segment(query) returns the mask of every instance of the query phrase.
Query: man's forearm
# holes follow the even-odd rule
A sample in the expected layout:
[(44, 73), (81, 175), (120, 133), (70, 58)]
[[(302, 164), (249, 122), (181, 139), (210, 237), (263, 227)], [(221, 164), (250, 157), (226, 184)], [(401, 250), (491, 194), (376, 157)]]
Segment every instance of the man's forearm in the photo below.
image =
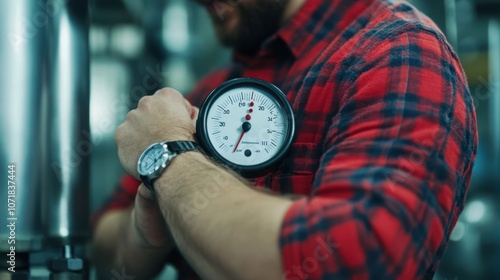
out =
[(164, 266), (166, 256), (174, 246), (157, 249), (146, 248), (133, 224), (132, 209), (111, 212), (102, 217), (98, 225), (94, 234), (93, 254), (99, 279), (109, 279), (114, 277), (113, 271), (119, 274), (125, 273), (129, 275), (135, 276), (135, 279), (150, 279), (159, 273)]
[(215, 165), (199, 153), (191, 152), (177, 156), (161, 178), (155, 183), (160, 205), (178, 247), (191, 264), (204, 279), (279, 279), (282, 275), (280, 250), (278, 241), (282, 221), (286, 211), (292, 202), (284, 199), (259, 192), (248, 187), (240, 180), (224, 169)]

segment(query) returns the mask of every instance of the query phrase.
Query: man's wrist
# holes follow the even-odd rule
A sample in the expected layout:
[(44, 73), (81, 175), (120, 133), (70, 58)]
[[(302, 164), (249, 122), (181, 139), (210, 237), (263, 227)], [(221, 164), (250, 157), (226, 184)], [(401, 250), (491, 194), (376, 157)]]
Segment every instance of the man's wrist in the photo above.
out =
[(187, 172), (182, 172), (189, 170), (192, 163), (198, 161), (202, 160), (206, 160), (206, 157), (198, 150), (190, 150), (192, 151), (187, 151), (176, 155), (172, 160), (167, 168), (160, 178), (164, 177), (168, 177), (182, 175)]
[(205, 161), (208, 159), (198, 150), (193, 150), (178, 154), (172, 159), (169, 165), (159, 178), (154, 181), (153, 188), (155, 189), (156, 193), (164, 191), (173, 190), (177, 189), (183, 181), (184, 176), (188, 176), (189, 171), (193, 169), (196, 162)]
[[(155, 192), (154, 183), (167, 171), (176, 157), (187, 152), (198, 150), (198, 145), (195, 141), (189, 140), (166, 140), (168, 141), (163, 141), (152, 144), (143, 151), (139, 157), (135, 169), (139, 175), (137, 176), (151, 192), (154, 196)], [(154, 160), (154, 166), (144, 167), (150, 161)], [(162, 150), (162, 154), (158, 154), (158, 150)], [(151, 170), (151, 167), (155, 167), (154, 171)]]

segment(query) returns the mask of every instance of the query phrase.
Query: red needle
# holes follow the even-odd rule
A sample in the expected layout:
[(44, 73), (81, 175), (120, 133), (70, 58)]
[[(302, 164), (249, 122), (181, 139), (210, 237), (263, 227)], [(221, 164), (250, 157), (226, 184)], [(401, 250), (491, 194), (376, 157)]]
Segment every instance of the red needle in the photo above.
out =
[(233, 153), (235, 153), (245, 133), (245, 130), (243, 130), (235, 147), (233, 151)]
[[(246, 131), (247, 133), (251, 128), (251, 124), (247, 121), (242, 124), (242, 132), (237, 143), (235, 149), (234, 147), (233, 153), (236, 152), (237, 149)], [(248, 114), (247, 116), (249, 116)]]

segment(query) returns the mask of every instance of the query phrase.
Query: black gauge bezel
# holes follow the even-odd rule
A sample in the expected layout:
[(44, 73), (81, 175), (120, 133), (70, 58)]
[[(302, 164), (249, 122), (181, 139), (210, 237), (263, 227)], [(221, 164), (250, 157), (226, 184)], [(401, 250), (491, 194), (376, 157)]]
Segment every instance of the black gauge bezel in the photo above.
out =
[[(205, 99), (199, 111), (196, 128), (196, 137), (201, 146), (207, 153), (218, 161), (234, 170), (245, 177), (257, 177), (263, 175), (278, 163), (285, 156), (294, 140), (295, 132), (295, 122), (294, 113), (291, 105), (283, 92), (276, 86), (266, 81), (253, 78), (237, 78), (225, 82), (212, 91)], [(209, 139), (207, 126), (208, 113), (215, 100), (225, 93), (233, 89), (242, 87), (251, 87), (256, 88), (271, 95), (283, 109), (283, 114), (288, 121), (288, 126), (284, 134), (284, 141), (282, 146), (274, 157), (262, 163), (248, 166), (239, 165), (229, 161), (219, 154)]]

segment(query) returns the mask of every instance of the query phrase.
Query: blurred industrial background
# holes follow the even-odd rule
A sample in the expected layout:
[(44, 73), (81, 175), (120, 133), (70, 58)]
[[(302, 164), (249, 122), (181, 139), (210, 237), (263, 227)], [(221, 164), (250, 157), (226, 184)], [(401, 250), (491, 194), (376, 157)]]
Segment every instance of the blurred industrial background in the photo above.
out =
[[(4, 65), (0, 70), (0, 81), (4, 87), (29, 92), (42, 90), (56, 97), (42, 98), (40, 94), (26, 110), (33, 112), (24, 121), (28, 126), (13, 132), (32, 140), (43, 134), (37, 145), (45, 145), (67, 128), (77, 132), (81, 138), (56, 141), (45, 154), (38, 146), (29, 148), (33, 153), (18, 164), (27, 166), (17, 171), (32, 174), (29, 178), (20, 179), (28, 187), (44, 180), (56, 180), (45, 176), (48, 166), (35, 167), (28, 164), (54, 151), (56, 155), (63, 152), (63, 147), (77, 147), (77, 163), (87, 167), (83, 174), (68, 178), (68, 184), (86, 174), (88, 179), (79, 180), (90, 186), (89, 191), (70, 195), (73, 202), (64, 205), (58, 197), (45, 198), (44, 202), (55, 206), (57, 213), (20, 214), (29, 216), (28, 224), (20, 229), (26, 238), (25, 251), (39, 251), (45, 247), (43, 236), (67, 237), (71, 233), (77, 232), (76, 243), (89, 236), (84, 222), (81, 227), (61, 217), (47, 222), (44, 217), (54, 217), (72, 207), (78, 208), (77, 218), (88, 218), (88, 212), (93, 212), (103, 203), (123, 173), (117, 158), (113, 136), (115, 128), (122, 122), (126, 114), (142, 96), (153, 93), (161, 87), (170, 86), (186, 94), (204, 74), (223, 65), (230, 59), (230, 52), (219, 45), (214, 36), (211, 23), (205, 11), (191, 0), (93, 0), (89, 1), (59, 0), (48, 8), (46, 22), (35, 17), (39, 5), (46, 6), (47, 1), (4, 0), (0, 5), (0, 11), (5, 15), (0, 22), (0, 33), (15, 27), (15, 17), (31, 19), (36, 29), (30, 31), (30, 44), (20, 50), (35, 57), (37, 52), (47, 51), (50, 57), (36, 63), (47, 63), (54, 71), (47, 73), (34, 66), (22, 68), (10, 60), (10, 50), (6, 45), (22, 39), (9, 37), (10, 42), (0, 40), (0, 60)], [(460, 57), (467, 75), (478, 116), (480, 145), (466, 206), (454, 231), (435, 279), (500, 279), (500, 10), (500, 0), (413, 0), (409, 1), (432, 18), (444, 32)], [(13, 100), (2, 92), (0, 102), (3, 111), (1, 128), (2, 166), (7, 166), (7, 153), (13, 151), (4, 134), (9, 131), (8, 116), (19, 115), (27, 99)], [(89, 121), (69, 120), (48, 124), (38, 116), (63, 114), (59, 106), (61, 102), (72, 102), (74, 113), (89, 105)], [(89, 100), (66, 100), (63, 91), (77, 90), (55, 79), (65, 77), (67, 83), (83, 83), (90, 80)], [(75, 32), (76, 45), (53, 46), (45, 41), (58, 36), (63, 43), (69, 32)], [(36, 209), (40, 209), (38, 197), (45, 194), (35, 192), (22, 194), (19, 199)], [(82, 63), (68, 72), (62, 70), (74, 56), (83, 61), (90, 60), (89, 70)], [(28, 84), (6, 77), (16, 71), (36, 82)], [(67, 249), (65, 256), (74, 254), (68, 250), (84, 251), (85, 244)], [(170, 267), (161, 277), (175, 279), (175, 272)], [(87, 211), (79, 206), (88, 194), (90, 201)], [(64, 185), (51, 192), (69, 195)], [(47, 103), (47, 112), (40, 112), (36, 104)], [(66, 22), (68, 17), (76, 17), (76, 24)], [(47, 74), (49, 83), (40, 81)], [(39, 260), (47, 255), (39, 252)], [(90, 126), (90, 131), (85, 131), (85, 125)], [(86, 14), (86, 4), (91, 8)], [(31, 261), (36, 263), (36, 253)], [(21, 141), (16, 137), (10, 142)], [(0, 198), (4, 202), (3, 190)], [(43, 278), (44, 272), (38, 272)], [(60, 53), (67, 48), (67, 53)]]

